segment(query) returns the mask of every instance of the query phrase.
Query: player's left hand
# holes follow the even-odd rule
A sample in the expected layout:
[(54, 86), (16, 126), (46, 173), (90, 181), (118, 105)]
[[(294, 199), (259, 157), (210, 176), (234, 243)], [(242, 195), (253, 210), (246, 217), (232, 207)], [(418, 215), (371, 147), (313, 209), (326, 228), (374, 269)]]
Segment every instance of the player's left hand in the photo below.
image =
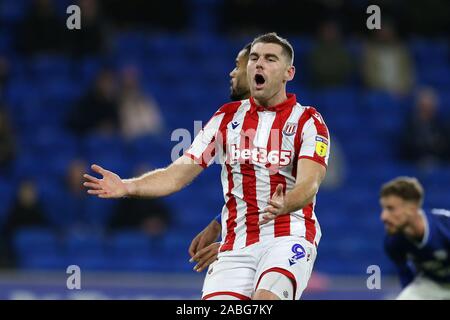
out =
[(271, 199), (269, 202), (269, 206), (260, 212), (265, 214), (262, 217), (263, 220), (260, 221), (259, 224), (262, 225), (267, 223), (274, 219), (278, 216), (286, 213), (285, 210), (284, 196), (283, 189), (283, 185), (279, 184), (276, 189), (276, 190)]
[(191, 258), (190, 262), (196, 262), (198, 263), (194, 266), (194, 270), (198, 272), (202, 271), (206, 268), (213, 262), (218, 259), (217, 258), (220, 245), (220, 242), (215, 242), (200, 250)]

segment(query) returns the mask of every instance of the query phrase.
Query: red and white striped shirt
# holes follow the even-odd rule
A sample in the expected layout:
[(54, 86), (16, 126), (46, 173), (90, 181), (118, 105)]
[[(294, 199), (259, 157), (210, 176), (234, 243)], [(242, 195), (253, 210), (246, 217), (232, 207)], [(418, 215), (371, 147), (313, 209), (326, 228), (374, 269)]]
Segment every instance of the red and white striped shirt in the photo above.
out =
[(283, 184), (285, 192), (293, 189), (296, 181), (298, 159), (306, 158), (327, 166), (330, 149), (329, 133), (323, 118), (314, 108), (301, 106), (293, 94), (288, 94), (288, 100), (273, 107), (265, 108), (258, 106), (252, 98), (223, 105), (213, 116), (196, 138), (185, 154), (205, 168), (217, 159), (222, 165), (221, 175), (225, 204), (222, 211), (222, 243), (220, 251), (242, 248), (261, 241), (266, 241), (280, 236), (297, 235), (305, 238), (310, 242), (318, 246), (321, 235), (320, 227), (314, 211), (315, 200), (303, 209), (280, 216), (268, 223), (261, 226), (257, 224), (263, 215), (258, 213), (266, 207), (278, 184)]

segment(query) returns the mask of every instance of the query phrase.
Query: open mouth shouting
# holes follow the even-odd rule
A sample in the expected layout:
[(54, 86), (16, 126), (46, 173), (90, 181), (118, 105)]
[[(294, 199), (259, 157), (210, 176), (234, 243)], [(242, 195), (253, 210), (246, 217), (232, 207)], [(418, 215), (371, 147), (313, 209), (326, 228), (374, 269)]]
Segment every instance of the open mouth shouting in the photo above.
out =
[(264, 85), (266, 81), (266, 80), (262, 74), (256, 74), (254, 77), (255, 86), (257, 90), (259, 90), (263, 89)]

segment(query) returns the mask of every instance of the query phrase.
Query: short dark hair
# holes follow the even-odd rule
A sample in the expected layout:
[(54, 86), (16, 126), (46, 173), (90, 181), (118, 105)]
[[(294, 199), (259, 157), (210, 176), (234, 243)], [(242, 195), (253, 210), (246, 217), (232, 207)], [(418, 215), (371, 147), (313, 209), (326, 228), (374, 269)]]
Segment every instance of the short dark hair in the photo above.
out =
[(252, 44), (252, 42), (250, 42), (246, 44), (241, 50), (241, 51), (245, 51), (245, 56), (249, 56)]
[(277, 44), (281, 46), (285, 55), (287, 56), (292, 66), (294, 59), (294, 51), (292, 46), (287, 39), (283, 38), (279, 36), (274, 32), (270, 32), (272, 33), (267, 33), (259, 36), (255, 38), (251, 44), (251, 46), (255, 45), (257, 43), (273, 43)]
[(398, 197), (406, 201), (412, 202), (422, 207), (424, 196), (424, 191), (423, 187), (417, 179), (412, 177), (398, 177), (384, 184), (381, 189), (380, 194), (381, 198), (393, 195)]

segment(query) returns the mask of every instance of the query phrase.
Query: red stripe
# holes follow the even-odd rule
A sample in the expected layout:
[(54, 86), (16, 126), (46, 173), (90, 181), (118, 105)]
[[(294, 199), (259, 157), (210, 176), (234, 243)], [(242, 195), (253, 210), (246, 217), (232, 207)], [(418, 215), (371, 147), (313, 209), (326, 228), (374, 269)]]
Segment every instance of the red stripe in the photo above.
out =
[(264, 275), (270, 272), (277, 272), (282, 274), (289, 278), (291, 280), (293, 287), (293, 298), (295, 301), (297, 286), (297, 282), (293, 274), (287, 270), (278, 267), (274, 267), (266, 270), (261, 274), (259, 278), (256, 286), (255, 291), (258, 289), (259, 284), (261, 280)]
[[(226, 203), (226, 206), (228, 210), (228, 217), (226, 222), (227, 230), (225, 239), (223, 244), (220, 248), (221, 253), (223, 251), (232, 250), (236, 236), (235, 232), (237, 213), (237, 203), (235, 198), (232, 192), (234, 185), (232, 170), (231, 166), (225, 162), (225, 165), (227, 170), (228, 186), (228, 190), (227, 195), (228, 199)], [(224, 152), (226, 152), (227, 131), (227, 127), (233, 118), (234, 114), (230, 113), (225, 115), (220, 131), (221, 133), (222, 143)]]
[(305, 236), (306, 240), (313, 244), (314, 244), (314, 240), (316, 235), (315, 221), (312, 217), (312, 216), (314, 205), (315, 204), (311, 203), (309, 205), (303, 208), (303, 213), (305, 221), (305, 227), (306, 231), (305, 232)]
[(316, 162), (322, 165), (326, 168), (327, 168), (327, 165), (325, 161), (325, 158), (323, 157), (316, 156), (312, 157), (308, 156), (301, 156), (297, 159), (308, 159)]
[(235, 232), (237, 213), (237, 205), (236, 200), (232, 192), (234, 185), (233, 179), (232, 170), (230, 165), (226, 164), (226, 167), (228, 175), (228, 194), (227, 192), (228, 201), (226, 202), (226, 206), (228, 210), (228, 218), (226, 222), (227, 228), (226, 236), (223, 244), (220, 248), (221, 253), (223, 251), (232, 250), (236, 236)]
[[(283, 134), (282, 133), (282, 129), (291, 113), (292, 112), (279, 112), (276, 116), (273, 124), (271, 130), (271, 137), (268, 142), (267, 148), (268, 152), (274, 150), (278, 150), (281, 154)], [(289, 213), (277, 217), (274, 222), (274, 237), (286, 236), (290, 235), (291, 231), (290, 226), (290, 214)], [(279, 168), (275, 168), (278, 170), (274, 174), (270, 174), (270, 197), (274, 194), (278, 185), (281, 184), (283, 185), (283, 193), (286, 194), (286, 178), (279, 173)], [(290, 109), (293, 111), (293, 108)]]
[[(243, 198), (247, 208), (245, 217), (246, 231), (246, 246), (248, 246), (259, 241), (259, 237), (260, 231), (258, 222), (259, 222), (259, 211), (257, 203), (256, 182), (256, 176), (254, 166), (251, 162), (251, 160), (246, 160), (245, 162), (241, 160), (240, 169), (242, 176)], [(241, 137), (240, 149), (246, 149), (251, 150), (255, 148), (253, 144), (258, 123), (258, 114), (248, 112), (245, 116), (242, 128), (243, 134)]]
[(241, 300), (251, 300), (251, 298), (241, 294), (235, 292), (227, 291), (219, 291), (221, 292), (216, 292), (206, 295), (202, 297), (202, 300), (206, 300), (212, 297), (222, 295), (227, 295), (235, 297)]

